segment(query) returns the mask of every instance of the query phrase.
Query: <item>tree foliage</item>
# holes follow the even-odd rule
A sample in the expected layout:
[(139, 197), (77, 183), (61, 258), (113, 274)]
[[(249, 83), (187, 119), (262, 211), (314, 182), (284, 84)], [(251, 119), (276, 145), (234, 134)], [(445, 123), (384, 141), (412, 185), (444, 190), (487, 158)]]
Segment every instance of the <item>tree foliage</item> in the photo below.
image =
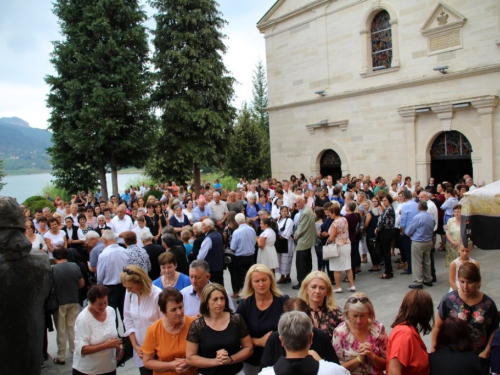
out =
[(1, 182), (5, 176), (4, 171), (3, 161), (4, 160), (0, 159), (0, 192), (6, 184)]
[(153, 42), (155, 49), (153, 60), (155, 68), (154, 76), (156, 84), (152, 97), (155, 108), (160, 110), (158, 142), (146, 169), (147, 173), (155, 180), (187, 179), (194, 175), (196, 189), (200, 183), (200, 165), (209, 165), (217, 168), (223, 164), (234, 118), (236, 112), (231, 103), (234, 93), (233, 87), (234, 79), (225, 68), (222, 57), (226, 50), (221, 30), (225, 23), (214, 0), (151, 0), (151, 5), (157, 10)]
[(269, 116), (267, 110), (268, 101), (267, 88), (267, 81), (265, 68), (263, 64), (262, 60), (259, 60), (256, 65), (252, 79), (253, 86), (252, 95), (253, 93), (252, 104), (252, 111), (254, 115), (258, 120), (259, 124), (261, 128), (265, 134), (269, 135)]
[[(84, 0), (80, 1), (56, 0), (53, 11), (59, 19), (63, 40), (55, 42), (51, 60), (58, 74), (45, 77), (51, 90), (46, 103), (51, 108), (50, 127), (53, 133), (54, 145), (49, 151), (55, 172), (57, 186), (70, 190), (74, 188), (70, 183), (72, 177), (86, 171), (90, 174), (84, 177), (87, 189), (97, 184), (97, 171), (103, 191), (106, 198), (106, 171), (109, 167), (113, 175), (114, 194), (118, 193), (116, 178), (117, 170), (123, 167), (142, 165), (147, 156), (142, 147), (150, 139), (152, 131), (148, 98), (151, 83), (148, 68), (148, 47), (146, 30), (143, 23), (147, 16), (136, 0)], [(67, 152), (64, 158), (61, 150)]]
[(224, 168), (224, 173), (235, 178), (246, 178), (250, 179), (267, 176), (265, 166), (263, 162), (263, 151), (266, 141), (259, 123), (252, 113), (251, 109), (244, 103), (242, 110), (240, 110), (236, 125), (228, 147), (228, 158)]

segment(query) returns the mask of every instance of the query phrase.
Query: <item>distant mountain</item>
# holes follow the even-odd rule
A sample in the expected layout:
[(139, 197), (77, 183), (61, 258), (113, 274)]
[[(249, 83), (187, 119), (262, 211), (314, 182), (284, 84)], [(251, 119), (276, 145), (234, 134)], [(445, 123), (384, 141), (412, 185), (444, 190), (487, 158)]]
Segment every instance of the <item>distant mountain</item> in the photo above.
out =
[(48, 157), (46, 153), (46, 148), (52, 146), (51, 135), (50, 131), (35, 128), (31, 128), (27, 122), (16, 117), (10, 118), (0, 118), (0, 159), (4, 159), (4, 168), (6, 171), (13, 170), (27, 169), (44, 170), (51, 170), (51, 166), (48, 162)]
[(30, 128), (29, 123), (17, 117), (10, 117), (12, 118), (2, 117), (4, 118), (0, 118), (0, 125), (6, 124), (9, 125), (15, 125), (17, 126)]

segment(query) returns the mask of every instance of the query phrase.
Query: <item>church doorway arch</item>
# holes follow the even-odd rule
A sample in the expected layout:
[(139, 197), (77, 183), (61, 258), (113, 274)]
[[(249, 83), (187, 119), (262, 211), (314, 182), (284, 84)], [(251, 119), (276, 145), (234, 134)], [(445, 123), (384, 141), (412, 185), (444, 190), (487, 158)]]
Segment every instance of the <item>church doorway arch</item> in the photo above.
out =
[(333, 149), (328, 149), (322, 154), (320, 161), (320, 172), (323, 177), (330, 175), (332, 176), (334, 184), (338, 180), (342, 177), (341, 159), (337, 153)]
[(473, 151), (471, 144), (467, 138), (461, 133), (457, 131), (447, 131), (439, 134), (433, 143), (430, 149), (431, 161), (431, 176), (439, 183), (443, 181), (447, 181), (453, 184), (457, 183), (466, 173), (473, 177), (472, 159), (471, 155)]

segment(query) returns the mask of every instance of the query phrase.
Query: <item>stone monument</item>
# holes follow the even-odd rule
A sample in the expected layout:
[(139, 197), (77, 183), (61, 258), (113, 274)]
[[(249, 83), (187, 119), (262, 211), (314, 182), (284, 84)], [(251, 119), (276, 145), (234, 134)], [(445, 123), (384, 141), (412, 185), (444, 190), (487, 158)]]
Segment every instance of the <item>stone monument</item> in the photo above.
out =
[(22, 210), (14, 199), (10, 197), (0, 197), (0, 363), (1, 373), (21, 375), (37, 375), (41, 373), (41, 366), (43, 362), (42, 351), (45, 325), (44, 310), (44, 302), (50, 291), (50, 266), (48, 258), (43, 252), (31, 252), (31, 243), (25, 235), (25, 224)]

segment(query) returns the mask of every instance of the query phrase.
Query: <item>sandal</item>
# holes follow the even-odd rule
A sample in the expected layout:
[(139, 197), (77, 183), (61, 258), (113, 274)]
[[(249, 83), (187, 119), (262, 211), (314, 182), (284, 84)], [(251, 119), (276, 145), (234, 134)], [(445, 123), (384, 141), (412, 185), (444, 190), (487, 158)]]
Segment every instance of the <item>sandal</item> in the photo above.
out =
[(404, 263), (400, 263), (396, 265), (397, 269), (403, 269), (407, 268), (407, 264), (406, 262)]
[(384, 274), (379, 277), (382, 279), (391, 279), (393, 276), (393, 274)]
[(65, 361), (62, 361), (57, 358), (54, 358), (53, 360), (54, 364), (61, 365), (65, 365)]

